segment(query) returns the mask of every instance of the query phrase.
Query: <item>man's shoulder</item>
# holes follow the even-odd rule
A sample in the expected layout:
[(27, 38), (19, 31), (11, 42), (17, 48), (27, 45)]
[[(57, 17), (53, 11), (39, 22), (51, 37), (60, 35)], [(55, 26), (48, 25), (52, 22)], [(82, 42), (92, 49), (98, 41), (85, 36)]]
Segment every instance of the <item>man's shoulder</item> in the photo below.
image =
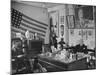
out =
[(80, 46), (80, 44), (77, 44), (76, 47)]

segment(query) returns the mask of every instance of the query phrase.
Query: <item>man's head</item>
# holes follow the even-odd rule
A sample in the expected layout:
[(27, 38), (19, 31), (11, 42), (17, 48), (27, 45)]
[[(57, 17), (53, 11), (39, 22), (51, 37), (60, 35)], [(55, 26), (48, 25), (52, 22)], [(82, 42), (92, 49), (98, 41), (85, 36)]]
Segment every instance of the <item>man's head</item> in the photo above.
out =
[(58, 44), (57, 47), (58, 51), (59, 50), (63, 49), (61, 48), (61, 44)]
[(37, 33), (33, 34), (37, 37)]
[(30, 32), (27, 30), (25, 33), (25, 36), (28, 40), (30, 37)]

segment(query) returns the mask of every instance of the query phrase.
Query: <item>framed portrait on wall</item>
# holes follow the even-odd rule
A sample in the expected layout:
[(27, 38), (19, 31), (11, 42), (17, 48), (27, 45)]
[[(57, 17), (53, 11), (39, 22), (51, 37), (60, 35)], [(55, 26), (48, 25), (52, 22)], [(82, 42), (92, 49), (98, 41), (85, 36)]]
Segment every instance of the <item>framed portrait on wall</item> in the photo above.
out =
[(67, 18), (67, 22), (69, 30), (70, 29), (75, 28), (75, 24), (74, 15), (69, 15), (65, 18)]
[[(96, 19), (95, 11), (96, 12), (96, 7), (95, 6), (89, 6), (89, 5), (85, 6), (84, 5), (77, 5), (77, 7), (75, 8), (75, 25), (76, 27), (75, 28), (83, 28), (84, 29), (84, 28), (92, 28), (92, 29), (95, 29), (96, 22), (95, 19)], [(80, 9), (82, 12), (80, 13)], [(81, 18), (79, 18), (80, 16)], [(87, 13), (87, 12), (89, 12)], [(79, 13), (80, 13), (80, 14)]]

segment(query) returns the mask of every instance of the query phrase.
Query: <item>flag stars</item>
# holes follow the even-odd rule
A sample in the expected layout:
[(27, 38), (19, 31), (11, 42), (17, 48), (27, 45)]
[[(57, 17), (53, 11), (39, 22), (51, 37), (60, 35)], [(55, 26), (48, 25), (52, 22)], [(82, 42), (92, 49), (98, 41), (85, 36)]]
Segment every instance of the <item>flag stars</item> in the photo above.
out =
[(12, 21), (11, 22), (12, 24), (11, 25), (17, 28), (19, 28), (22, 18), (22, 14), (18, 11), (14, 9), (12, 9), (11, 13), (11, 17)]

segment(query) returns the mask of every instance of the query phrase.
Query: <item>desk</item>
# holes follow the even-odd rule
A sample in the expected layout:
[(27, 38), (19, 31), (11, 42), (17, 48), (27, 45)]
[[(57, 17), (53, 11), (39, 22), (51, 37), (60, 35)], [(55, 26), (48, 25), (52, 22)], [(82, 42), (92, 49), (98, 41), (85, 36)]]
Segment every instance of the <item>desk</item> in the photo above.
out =
[(86, 70), (87, 69), (86, 58), (83, 58), (69, 63), (65, 63), (57, 60), (55, 60), (49, 57), (41, 56), (40, 54), (39, 58), (39, 62), (46, 68), (48, 72), (53, 72), (62, 71), (66, 71), (79, 70)]

